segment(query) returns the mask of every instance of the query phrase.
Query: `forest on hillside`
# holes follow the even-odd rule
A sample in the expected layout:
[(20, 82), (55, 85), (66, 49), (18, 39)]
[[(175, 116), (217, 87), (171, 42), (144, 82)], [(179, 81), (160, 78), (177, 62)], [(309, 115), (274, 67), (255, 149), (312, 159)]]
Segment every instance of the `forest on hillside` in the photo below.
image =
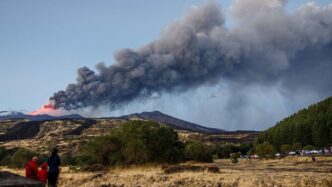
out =
[(261, 133), (256, 137), (255, 142), (256, 145), (261, 144), (264, 142), (268, 142), (273, 145), (274, 145), (279, 151), (282, 145), (295, 145), (293, 144), (301, 145), (303, 149), (303, 147), (309, 145), (319, 148), (328, 146), (332, 146), (332, 96), (316, 104), (314, 104), (305, 109), (303, 109), (279, 122), (274, 126)]

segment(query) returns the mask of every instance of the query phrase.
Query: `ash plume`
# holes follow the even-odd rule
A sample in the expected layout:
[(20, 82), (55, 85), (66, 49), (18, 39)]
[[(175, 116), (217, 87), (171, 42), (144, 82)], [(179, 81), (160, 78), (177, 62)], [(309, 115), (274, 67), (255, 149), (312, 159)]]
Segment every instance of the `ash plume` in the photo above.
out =
[(286, 0), (234, 0), (230, 8), (234, 23), (233, 28), (227, 28), (221, 7), (216, 2), (210, 2), (200, 7), (193, 8), (182, 18), (168, 25), (161, 33), (158, 39), (138, 49), (123, 49), (114, 54), (116, 63), (109, 66), (102, 63), (96, 65), (97, 73), (86, 67), (79, 68), (76, 83), (68, 85), (66, 89), (55, 93), (50, 99), (54, 103), (54, 107), (69, 110), (92, 106), (110, 105), (111, 109), (115, 109), (135, 100), (150, 97), (156, 94), (181, 92), (207, 84), (216, 84), (223, 80), (238, 84), (279, 85), (286, 90), (300, 90), (313, 89), (319, 92), (332, 94), (332, 6), (321, 7), (314, 3), (304, 5), (294, 12), (288, 13), (285, 9)]

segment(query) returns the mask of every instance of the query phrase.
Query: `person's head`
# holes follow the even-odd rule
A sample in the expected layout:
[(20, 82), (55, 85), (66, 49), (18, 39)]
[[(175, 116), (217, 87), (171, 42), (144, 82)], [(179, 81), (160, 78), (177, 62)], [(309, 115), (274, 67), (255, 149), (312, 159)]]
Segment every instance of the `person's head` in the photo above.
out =
[(42, 163), (41, 167), (43, 170), (47, 170), (48, 166), (46, 162), (45, 162), (43, 163)]
[(52, 155), (57, 155), (58, 151), (58, 149), (57, 148), (53, 148), (51, 154)]
[(37, 162), (38, 161), (38, 157), (36, 156), (35, 155), (32, 159), (32, 161)]

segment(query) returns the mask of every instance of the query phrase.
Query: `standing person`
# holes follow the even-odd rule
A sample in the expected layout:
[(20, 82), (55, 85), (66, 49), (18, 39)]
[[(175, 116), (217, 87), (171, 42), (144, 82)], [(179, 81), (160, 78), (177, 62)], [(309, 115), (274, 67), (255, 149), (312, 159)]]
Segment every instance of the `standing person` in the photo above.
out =
[(57, 181), (59, 175), (60, 169), (59, 167), (61, 164), (60, 158), (57, 153), (58, 153), (58, 149), (54, 148), (52, 149), (51, 155), (48, 159), (47, 163), (49, 167), (48, 176), (48, 186), (51, 187), (56, 187)]
[(26, 177), (31, 179), (38, 180), (38, 166), (37, 161), (38, 163), (38, 158), (39, 157), (35, 156), (31, 159), (33, 160), (27, 161), (29, 162), (25, 165), (25, 169)]
[(48, 170), (47, 172), (48, 166), (46, 162), (44, 162), (43, 164), (42, 162), (41, 169), (38, 174), (38, 177), (39, 181), (43, 183), (43, 186), (46, 186), (46, 182), (48, 178)]

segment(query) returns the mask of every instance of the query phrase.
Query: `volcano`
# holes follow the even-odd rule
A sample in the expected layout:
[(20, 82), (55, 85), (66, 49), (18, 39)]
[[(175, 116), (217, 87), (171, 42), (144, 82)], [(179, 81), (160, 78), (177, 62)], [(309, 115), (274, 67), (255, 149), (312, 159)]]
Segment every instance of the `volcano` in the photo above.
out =
[(22, 119), (26, 119), (32, 121), (44, 121), (51, 120), (70, 119), (83, 119), (84, 117), (78, 114), (73, 114), (57, 116), (54, 116), (46, 114), (30, 115), (32, 114), (25, 114), (21, 112), (13, 111), (0, 111), (0, 120), (11, 120)]

